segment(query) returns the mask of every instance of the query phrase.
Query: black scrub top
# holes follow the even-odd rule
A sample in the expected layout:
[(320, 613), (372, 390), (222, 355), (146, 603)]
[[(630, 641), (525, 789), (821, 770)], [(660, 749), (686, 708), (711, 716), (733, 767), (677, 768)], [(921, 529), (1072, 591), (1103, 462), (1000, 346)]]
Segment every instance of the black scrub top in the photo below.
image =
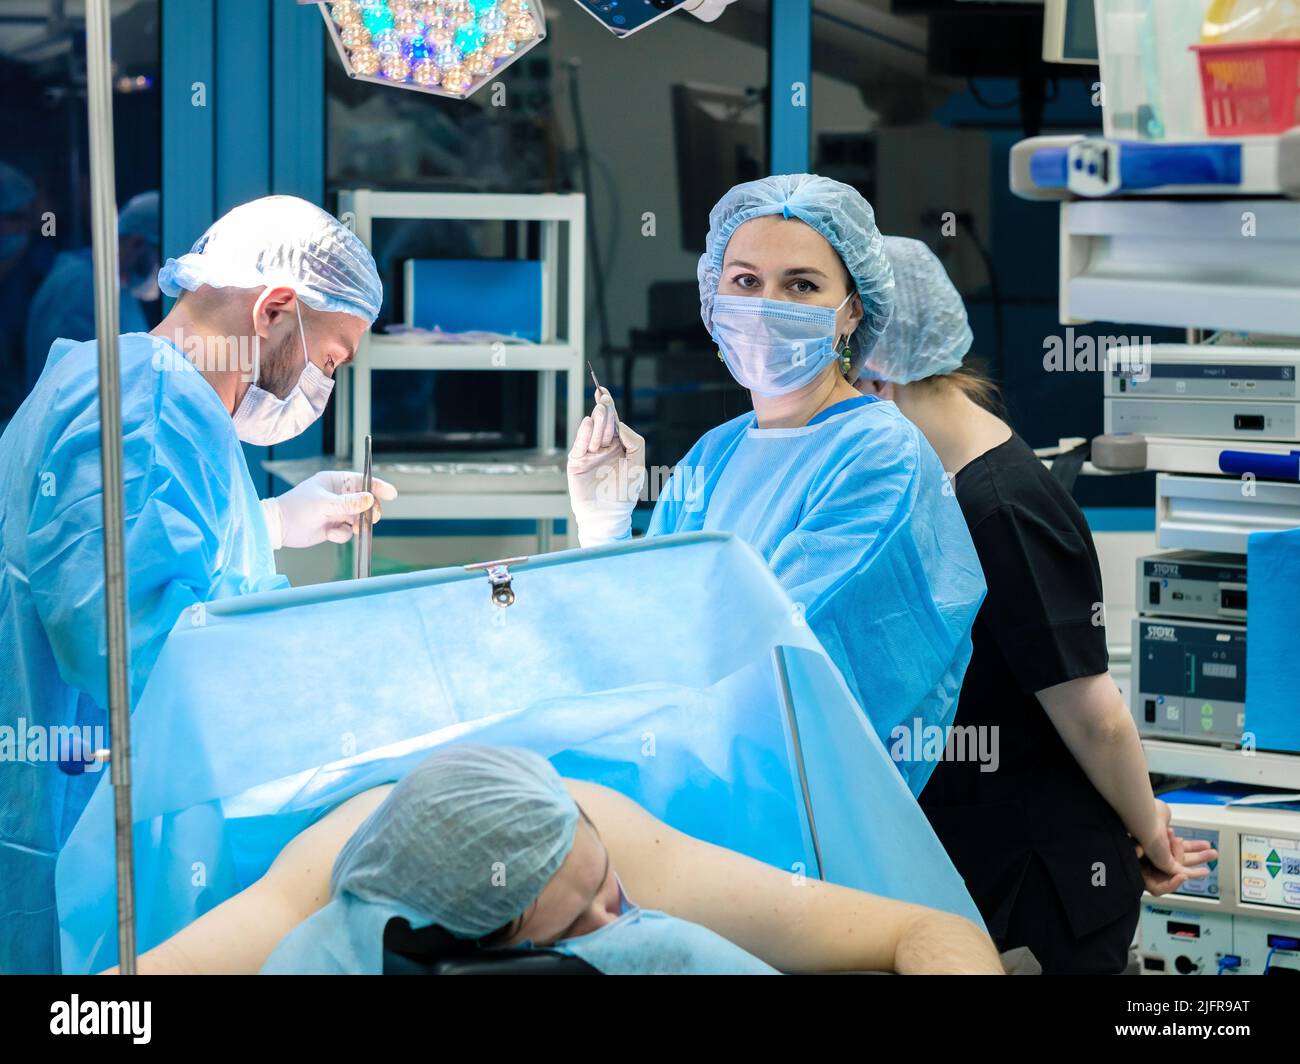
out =
[[(1076, 678), (1105, 673), (1108, 667), (1100, 567), (1083, 513), (1021, 438), (1015, 435), (958, 471), (953, 484), (984, 572), (989, 591), (973, 626), (973, 652), (961, 692), (955, 725), (998, 729), (998, 767), (985, 773), (977, 761), (940, 761), (919, 800), (996, 939), (1004, 931), (1012, 905), (1042, 904), (1044, 919), (1065, 919), (1077, 939), (1135, 912), (1143, 886), (1134, 847), (1117, 815), (1092, 785), (1052, 725), (1035, 692)], [(1020, 882), (1034, 854), (1045, 864), (1059, 899), (1016, 899)]]

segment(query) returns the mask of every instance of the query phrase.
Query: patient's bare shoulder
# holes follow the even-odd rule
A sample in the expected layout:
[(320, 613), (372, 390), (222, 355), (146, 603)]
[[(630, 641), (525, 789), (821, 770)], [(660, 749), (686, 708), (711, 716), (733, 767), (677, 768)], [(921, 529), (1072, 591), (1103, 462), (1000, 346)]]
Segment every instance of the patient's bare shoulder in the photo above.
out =
[(148, 974), (253, 974), (259, 971), (285, 934), (327, 902), (332, 867), (344, 844), (391, 790), (391, 784), (367, 790), (345, 801), (287, 843), (264, 876), (249, 887), (222, 902), (140, 958), (140, 972)]
[(719, 930), (718, 912), (753, 915), (746, 902), (746, 892), (762, 886), (785, 894), (792, 877), (787, 872), (761, 863), (735, 851), (694, 838), (666, 824), (630, 798), (608, 788), (591, 783), (565, 779), (568, 790), (595, 825), (609, 851), (614, 866), (632, 898), (644, 907), (656, 908)]
[(301, 839), (316, 831), (323, 837), (333, 838), (341, 834), (343, 842), (350, 837), (365, 819), (383, 802), (395, 785), (390, 783), (368, 789), (342, 802), (327, 814), (295, 838)]
[(266, 876), (268, 883), (291, 904), (309, 914), (328, 901), (330, 877), (334, 863), (343, 847), (364, 821), (386, 798), (393, 785), (389, 784), (365, 790), (342, 803), (289, 841), (273, 863)]
[(651, 829), (656, 825), (670, 831), (665, 825), (633, 800), (610, 788), (594, 783), (567, 778), (563, 780), (570, 794), (601, 833)]
[(630, 895), (645, 905), (662, 907), (667, 901), (665, 889), (694, 857), (699, 843), (663, 822), (633, 800), (609, 788), (588, 782), (566, 779), (565, 783), (570, 793), (595, 826), (610, 854), (614, 866)]

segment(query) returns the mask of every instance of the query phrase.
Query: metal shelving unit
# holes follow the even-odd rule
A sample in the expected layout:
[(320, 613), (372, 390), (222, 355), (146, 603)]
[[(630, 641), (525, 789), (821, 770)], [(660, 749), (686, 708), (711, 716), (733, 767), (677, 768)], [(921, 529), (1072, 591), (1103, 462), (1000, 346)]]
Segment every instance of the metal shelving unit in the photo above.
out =
[(1149, 770), (1157, 773), (1264, 787), (1295, 789), (1300, 782), (1300, 757), (1293, 754), (1262, 752), (1247, 753), (1239, 749), (1164, 740), (1143, 739)]
[(1110, 199), (1061, 203), (1060, 305), (1062, 322), (1102, 320), (1174, 327), (1300, 336), (1300, 201), (1277, 199), (1199, 200)]
[(371, 333), (362, 338), (354, 362), (338, 374), (335, 391), (335, 456), (264, 463), (269, 473), (295, 484), (322, 469), (348, 467), (372, 428), (372, 373), (415, 370), (532, 372), (538, 375), (537, 421), (539, 436), (532, 448), (483, 454), (382, 455), (374, 463), (375, 474), (396, 484), (400, 498), (384, 507), (384, 519), (534, 519), (538, 524), (538, 552), (552, 550), (555, 520), (567, 520), (566, 546), (574, 528), (564, 473), (564, 452), (552, 435), (559, 411), (558, 374), (564, 373), (563, 421), (565, 440), (573, 438), (583, 415), (585, 292), (585, 206), (582, 194), (509, 195), (384, 192), (363, 189), (339, 192), (339, 213), (370, 248), (376, 221), (462, 220), (541, 225), (542, 343), (429, 343)]
[[(1020, 198), (1060, 202), (1059, 319), (1062, 325), (1100, 321), (1183, 328), (1192, 333), (1217, 330), (1300, 338), (1300, 129), (1276, 136), (1149, 146), (1091, 137), (1045, 137), (1026, 140), (1012, 150), (1011, 188)], [(1284, 457), (1300, 449), (1300, 440), (1252, 441), (1148, 436), (1146, 440), (1146, 470), (1158, 472), (1156, 500), (1158, 546), (1245, 553), (1248, 533), (1300, 526), (1300, 484), (1261, 480), (1244, 493), (1240, 477), (1224, 473), (1225, 451)], [(1300, 777), (1300, 754), (1260, 752), (1151, 738), (1142, 740), (1151, 772), (1264, 787), (1294, 788)], [(1149, 175), (1174, 173), (1165, 164), (1176, 155), (1186, 167), (1187, 179), (1156, 182)], [(1088, 464), (1084, 472), (1107, 473)]]

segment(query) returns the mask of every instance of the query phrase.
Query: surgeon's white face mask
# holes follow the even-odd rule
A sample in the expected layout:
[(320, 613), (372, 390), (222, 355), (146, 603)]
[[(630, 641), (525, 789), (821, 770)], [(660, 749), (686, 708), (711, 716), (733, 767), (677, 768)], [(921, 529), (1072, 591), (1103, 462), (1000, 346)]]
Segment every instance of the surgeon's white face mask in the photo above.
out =
[(254, 334), (253, 382), (232, 416), (239, 440), (254, 445), (271, 446), (295, 437), (321, 417), (332, 391), (334, 382), (313, 364), (308, 357), (302, 320), (299, 305), (295, 303), (304, 358), (304, 367), (293, 390), (282, 399), (256, 385), (260, 371), (260, 337)]

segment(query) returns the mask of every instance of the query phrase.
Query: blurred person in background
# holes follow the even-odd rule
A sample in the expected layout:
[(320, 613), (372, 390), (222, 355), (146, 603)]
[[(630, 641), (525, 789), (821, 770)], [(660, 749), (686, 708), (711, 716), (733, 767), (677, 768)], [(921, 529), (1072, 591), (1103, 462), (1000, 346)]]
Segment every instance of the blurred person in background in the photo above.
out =
[[(50, 272), (33, 297), (26, 327), (25, 391), (30, 390), (39, 377), (55, 339), (83, 342), (96, 337), (93, 250), (89, 247), (59, 253)], [(157, 278), (160, 265), (160, 197), (157, 191), (147, 191), (132, 198), (119, 212), (119, 334), (147, 332), (152, 325), (145, 304), (157, 304), (161, 296)]]
[(38, 188), (21, 170), (0, 161), (0, 432), (13, 415), (28, 391), (24, 362), (24, 339), (32, 300), (54, 261), (55, 252), (52, 243), (41, 239)]

